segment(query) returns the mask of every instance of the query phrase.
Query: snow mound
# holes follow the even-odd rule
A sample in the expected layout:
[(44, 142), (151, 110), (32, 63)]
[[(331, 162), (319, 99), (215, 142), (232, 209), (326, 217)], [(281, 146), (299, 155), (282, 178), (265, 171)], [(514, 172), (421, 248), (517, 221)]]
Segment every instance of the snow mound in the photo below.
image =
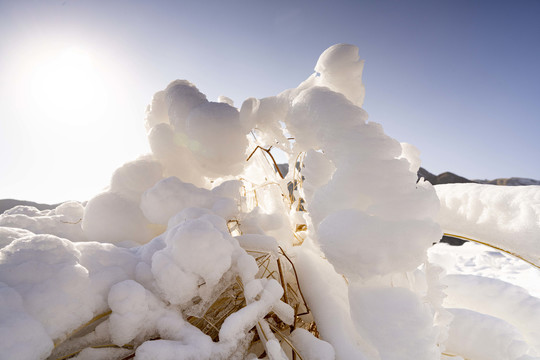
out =
[(21, 297), (11, 297), (18, 308), (24, 308), (27, 317), (39, 322), (48, 336), (49, 341), (63, 339), (72, 331), (91, 319), (98, 313), (107, 309), (106, 300), (108, 289), (116, 282), (132, 276), (135, 262), (128, 250), (116, 248), (107, 244), (91, 243), (76, 243), (51, 235), (34, 235), (17, 239), (0, 251), (0, 282), (17, 292)]
[(495, 317), (513, 326), (516, 330), (531, 347), (532, 355), (540, 356), (540, 323), (536, 320), (540, 319), (540, 299), (532, 296), (524, 289), (507, 283), (500, 280), (471, 275), (448, 275), (444, 281), (448, 287), (446, 291), (445, 307), (464, 308)]
[(82, 204), (74, 201), (70, 201), (62, 204), (51, 210), (39, 210), (31, 206), (24, 206), (20, 205), (6, 211), (0, 215), (0, 227), (8, 227), (22, 229), (29, 231), (36, 234), (50, 234), (69, 239), (72, 241), (86, 241), (86, 237), (81, 228), (81, 221), (83, 216), (84, 208)]

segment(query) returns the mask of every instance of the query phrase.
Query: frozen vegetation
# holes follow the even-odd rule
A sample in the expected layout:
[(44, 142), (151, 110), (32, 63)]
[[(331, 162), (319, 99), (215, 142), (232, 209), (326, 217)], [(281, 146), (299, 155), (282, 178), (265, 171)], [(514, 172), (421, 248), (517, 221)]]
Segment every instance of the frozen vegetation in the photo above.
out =
[[(540, 228), (540, 187), (498, 188), (489, 185), (437, 186), (415, 177), (421, 161), (416, 147), (392, 139), (361, 109), (365, 93), (361, 78), (364, 65), (355, 46), (340, 44), (328, 48), (317, 61), (314, 73), (297, 87), (268, 98), (245, 100), (238, 111), (226, 96), (213, 103), (189, 81), (176, 80), (154, 95), (145, 119), (151, 153), (122, 165), (112, 176), (109, 189), (83, 204), (71, 201), (45, 212), (22, 205), (0, 215), (0, 355), (10, 359), (188, 359), (423, 360), (444, 359), (527, 360), (540, 359), (540, 293), (539, 284)], [(438, 243), (444, 231), (476, 239), (499, 248), (502, 252), (470, 243), (457, 249)], [(288, 156), (290, 172), (284, 177), (276, 169), (271, 151), (277, 150)], [(504, 254), (504, 250), (520, 256), (529, 262)]]
[(472, 184), (448, 184), (435, 187), (441, 203), (441, 208), (439, 214), (439, 222), (446, 233), (451, 233), (480, 240), (505, 249), (534, 263), (540, 264), (540, 186), (508, 187), (501, 187)]

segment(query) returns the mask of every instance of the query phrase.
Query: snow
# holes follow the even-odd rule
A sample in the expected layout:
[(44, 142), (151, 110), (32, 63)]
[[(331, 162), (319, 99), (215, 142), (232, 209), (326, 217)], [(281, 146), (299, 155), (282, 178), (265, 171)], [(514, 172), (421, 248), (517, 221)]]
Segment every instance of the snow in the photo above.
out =
[(35, 234), (30, 231), (25, 229), (18, 228), (6, 227), (2, 226), (1, 228), (0, 226), (0, 248), (2, 248), (8, 245), (16, 239)]
[(109, 319), (109, 325), (112, 336), (111, 339), (114, 344), (121, 346), (130, 342), (138, 336), (152, 335), (152, 327), (147, 326), (154, 321), (150, 315), (155, 315), (156, 309), (160, 309), (159, 302), (151, 293), (138, 283), (132, 280), (126, 280), (111, 287), (108, 297), (108, 304), (112, 312)]
[(518, 258), (482, 245), (468, 242), (461, 246), (457, 247), (442, 243), (433, 246), (428, 252), (430, 261), (443, 267), (446, 273), (451, 274), (457, 274), (478, 275), (484, 277), (498, 279), (527, 289), (530, 294), (536, 297), (540, 298), (540, 271), (533, 266), (523, 261)]
[(4, 283), (0, 282), (0, 352), (3, 354), (9, 354), (11, 358), (28, 359), (44, 359), (47, 353), (50, 353), (53, 347), (53, 342), (40, 322), (27, 313), (24, 309), (22, 298), (17, 291)]
[(196, 87), (195, 85), (185, 80), (177, 80), (170, 83), (165, 90), (165, 101), (163, 105), (168, 109), (168, 115), (169, 121), (177, 131), (183, 131), (185, 128), (185, 123), (191, 111), (199, 106), (208, 103), (206, 95), (202, 94)]
[(86, 237), (81, 228), (81, 223), (84, 209), (83, 205), (77, 202), (71, 201), (62, 204), (52, 210), (45, 210), (41, 211), (31, 206), (18, 206), (6, 211), (0, 215), (0, 227), (8, 227), (26, 230), (36, 234), (50, 234), (69, 239), (73, 241), (85, 241)]
[(265, 279), (255, 280), (252, 281), (262, 282), (262, 290), (255, 295), (248, 298), (248, 305), (230, 316), (226, 319), (220, 331), (220, 338), (226, 341), (236, 339), (257, 324), (260, 319), (271, 310), (275, 303), (277, 303), (283, 294), (283, 290), (276, 280), (261, 281)]
[(269, 236), (257, 234), (248, 234), (244, 235), (236, 236), (235, 238), (244, 249), (251, 250), (269, 252), (277, 255), (279, 251), (279, 246), (275, 238)]
[(223, 174), (237, 175), (244, 169), (245, 153), (248, 144), (246, 136), (250, 129), (241, 122), (238, 110), (226, 102), (209, 102), (204, 95), (192, 84), (184, 80), (175, 80), (164, 91), (157, 93), (147, 111), (146, 126), (149, 131), (149, 141), (153, 154), (164, 166), (165, 176), (175, 176), (184, 181), (199, 186), (208, 185), (208, 177), (217, 177)]
[(316, 253), (314, 249), (310, 250), (306, 248), (298, 252), (296, 260), (300, 281), (303, 285), (302, 289), (323, 339), (332, 344), (335, 351), (337, 359), (380, 359), (378, 352), (363, 336), (368, 330), (354, 324), (351, 317), (347, 283), (345, 279), (337, 273), (329, 262)]
[(155, 223), (166, 224), (172, 216), (184, 209), (189, 207), (204, 208), (210, 208), (213, 199), (211, 191), (203, 188), (199, 188), (190, 183), (186, 183), (175, 177), (170, 177), (161, 181), (144, 193), (141, 202), (141, 208), (146, 218)]
[(133, 275), (134, 259), (128, 250), (115, 247), (109, 244), (89, 243), (76, 243), (51, 235), (34, 235), (15, 240), (0, 251), (0, 282), (20, 295), (20, 300), (15, 302), (19, 309), (24, 309), (25, 316), (40, 323), (47, 335), (49, 341), (58, 341), (102, 311), (107, 310), (106, 299), (109, 288), (115, 283)]
[(131, 200), (138, 202), (142, 194), (157, 182), (163, 178), (162, 173), (162, 165), (158, 162), (150, 158), (141, 157), (141, 158), (124, 164), (113, 173), (110, 183), (110, 191), (116, 193), (123, 195)]
[[(351, 315), (356, 326), (368, 329), (364, 335), (378, 348), (381, 359), (435, 359), (440, 353), (436, 342), (437, 338), (436, 330), (433, 324), (433, 314), (428, 304), (423, 304), (416, 294), (410, 290), (402, 287), (367, 287), (356, 284), (349, 289), (349, 297), (351, 301)], [(404, 328), (402, 324), (408, 324)], [(389, 343), (388, 339), (393, 339)]]
[(421, 151), (414, 146), (414, 145), (406, 143), (401, 143), (402, 151), (400, 158), (404, 158), (408, 161), (410, 165), (409, 169), (411, 172), (418, 173), (421, 163), (420, 152)]
[(495, 317), (464, 309), (449, 309), (454, 317), (451, 325), (449, 338), (447, 342), (447, 352), (460, 354), (469, 359), (490, 360), (503, 360), (526, 359), (526, 352), (528, 347), (518, 331), (513, 327), (507, 323)]
[(514, 326), (532, 348), (531, 352), (536, 356), (540, 356), (540, 322), (540, 299), (532, 296), (524, 289), (499, 280), (473, 275), (450, 275), (444, 280), (448, 287), (446, 291), (447, 297), (444, 302), (446, 307), (458, 307), (472, 310), (495, 317)]
[(244, 128), (240, 122), (239, 113), (237, 109), (225, 103), (208, 102), (192, 110), (186, 122), (186, 135), (195, 142), (191, 150), (196, 160), (203, 165), (203, 171), (207, 174), (218, 175), (228, 173), (232, 175), (237, 175), (242, 171), (245, 160), (245, 153), (248, 142), (246, 136), (248, 129)]
[(365, 95), (365, 88), (361, 83), (361, 79), (364, 65), (364, 61), (359, 58), (357, 46), (346, 44), (339, 44), (330, 47), (322, 53), (315, 67), (315, 70), (319, 76), (316, 82), (318, 86), (324, 86), (343, 94), (358, 107), (362, 106)]
[(119, 360), (124, 358), (128, 356), (132, 352), (128, 349), (108, 348), (86, 348), (77, 355), (74, 359), (79, 360)]
[[(315, 65), (315, 72), (296, 88), (263, 99), (247, 98), (238, 110), (226, 95), (212, 103), (188, 80), (176, 80), (154, 95), (144, 118), (151, 152), (121, 166), (112, 175), (109, 186), (86, 203), (67, 202), (45, 212), (23, 205), (0, 214), (0, 354), (14, 359), (59, 359), (73, 354), (78, 359), (258, 359), (291, 359), (296, 355), (307, 360), (426, 360), (455, 358), (532, 360), (540, 358), (540, 293), (538, 268), (515, 257), (470, 243), (458, 248), (438, 243), (444, 229), (506, 250), (538, 264), (540, 250), (539, 187), (505, 189), (482, 185), (436, 186), (417, 178), (421, 152), (412, 145), (401, 143), (385, 134), (381, 125), (370, 121), (362, 105), (366, 91), (361, 80), (364, 63), (354, 45), (337, 44), (324, 51)], [(289, 158), (289, 172), (284, 179), (276, 171), (271, 156), (275, 148)]]
[[(331, 214), (324, 219), (319, 226), (319, 241), (326, 256), (339, 273), (346, 275), (348, 279), (367, 278), (386, 275), (393, 272), (412, 271), (419, 265), (426, 250), (440, 234), (439, 228), (435, 223), (423, 220), (393, 221), (370, 215), (358, 210), (342, 210)], [(394, 243), (392, 239), (401, 239)], [(362, 229), (360, 234), (357, 229)], [(407, 252), (407, 256), (402, 255)]]
[(85, 209), (82, 225), (85, 234), (90, 241), (105, 242), (124, 245), (128, 247), (144, 243), (150, 240), (153, 234), (150, 227), (150, 223), (144, 216), (140, 208), (139, 203), (121, 194), (109, 191), (100, 194), (92, 198), (88, 203)]
[(152, 256), (152, 272), (156, 281), (156, 286), (161, 296), (172, 304), (183, 305), (189, 302), (192, 298), (199, 296), (204, 300), (210, 295), (209, 291), (214, 287), (231, 266), (234, 249), (230, 235), (226, 238), (224, 234), (203, 216), (198, 219), (187, 221), (169, 230), (165, 239), (166, 247), (158, 251)]
[(230, 218), (238, 212), (237, 200), (239, 197), (239, 191), (240, 183), (237, 181), (228, 181), (215, 188), (211, 191), (204, 188), (200, 188), (190, 183), (186, 183), (175, 177), (170, 177), (160, 181), (146, 191), (141, 198), (140, 208), (142, 209), (144, 216), (154, 224), (167, 224), (171, 217), (177, 214), (181, 211), (187, 208), (204, 208), (213, 210), (213, 212), (225, 218)]
[(534, 263), (540, 263), (540, 220), (540, 186), (513, 187), (473, 184), (450, 184), (448, 185), (436, 185), (436, 190), (441, 202), (441, 211), (439, 215), (439, 220), (445, 232), (463, 236), (486, 242), (519, 255)]
[(303, 358), (311, 359), (316, 360), (335, 360), (335, 352), (332, 346), (325, 342), (315, 337), (309, 332), (301, 328), (300, 328), (293, 331), (291, 335), (291, 339), (296, 347), (299, 351)]

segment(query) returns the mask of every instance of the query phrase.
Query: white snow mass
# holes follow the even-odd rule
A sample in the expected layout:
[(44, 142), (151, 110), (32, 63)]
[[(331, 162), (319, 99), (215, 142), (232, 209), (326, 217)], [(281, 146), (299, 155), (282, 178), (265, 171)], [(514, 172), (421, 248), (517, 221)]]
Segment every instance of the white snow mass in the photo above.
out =
[(488, 243), (521, 256), (526, 259), (536, 264), (540, 264), (540, 186), (527, 186), (521, 187), (484, 185), (476, 184), (448, 184), (435, 187), (441, 203), (441, 210), (439, 216), (439, 221), (445, 232), (464, 236)]
[[(522, 289), (528, 282), (511, 275), (526, 266), (531, 280), (540, 258), (540, 187), (502, 189), (477, 185), (436, 187), (416, 176), (420, 163), (419, 149), (386, 136), (381, 125), (370, 121), (362, 106), (366, 92), (361, 80), (364, 64), (355, 45), (337, 44), (324, 51), (315, 65), (314, 73), (297, 87), (263, 99), (248, 98), (238, 110), (231, 99), (221, 95), (217, 102), (210, 101), (193, 83), (177, 79), (154, 95), (144, 118), (151, 152), (120, 167), (112, 174), (109, 187), (86, 203), (68, 202), (46, 212), (22, 205), (0, 214), (0, 357), (8, 359), (187, 359), (424, 360), (447, 359), (540, 359), (540, 302), (538, 289)], [(518, 257), (470, 252), (471, 243), (458, 250), (438, 243), (444, 231), (476, 239)], [(288, 156), (288, 172), (284, 174), (273, 157), (274, 148)], [(497, 271), (485, 270), (489, 264), (506, 275), (497, 280)]]

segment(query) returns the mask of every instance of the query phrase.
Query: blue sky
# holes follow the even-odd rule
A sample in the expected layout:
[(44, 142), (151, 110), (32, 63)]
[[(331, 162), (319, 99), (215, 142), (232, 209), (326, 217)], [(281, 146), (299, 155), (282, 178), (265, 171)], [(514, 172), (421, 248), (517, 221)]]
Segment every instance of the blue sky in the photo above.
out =
[[(143, 123), (144, 109), (153, 94), (177, 78), (191, 80), (212, 100), (222, 94), (231, 97), (239, 108), (244, 98), (269, 96), (295, 86), (311, 74), (319, 54), (332, 44), (343, 42), (357, 45), (365, 62), (364, 77), (366, 96), (364, 106), (372, 121), (381, 123), (388, 134), (400, 141), (410, 143), (421, 149), (423, 166), (434, 173), (451, 171), (469, 178), (524, 177), (540, 179), (539, 105), (540, 83), (540, 1), (530, 1), (156, 1), (128, 0), (0, 1), (0, 152), (0, 198), (11, 197), (51, 202), (73, 199), (84, 200), (103, 187), (116, 167), (146, 151)], [(107, 91), (107, 95), (90, 99), (89, 103), (106, 102), (107, 106), (90, 116), (87, 108), (74, 111), (68, 120), (57, 121), (53, 115), (36, 111), (29, 95), (30, 76), (42, 60), (70, 47), (82, 48), (94, 62), (94, 76)]]

